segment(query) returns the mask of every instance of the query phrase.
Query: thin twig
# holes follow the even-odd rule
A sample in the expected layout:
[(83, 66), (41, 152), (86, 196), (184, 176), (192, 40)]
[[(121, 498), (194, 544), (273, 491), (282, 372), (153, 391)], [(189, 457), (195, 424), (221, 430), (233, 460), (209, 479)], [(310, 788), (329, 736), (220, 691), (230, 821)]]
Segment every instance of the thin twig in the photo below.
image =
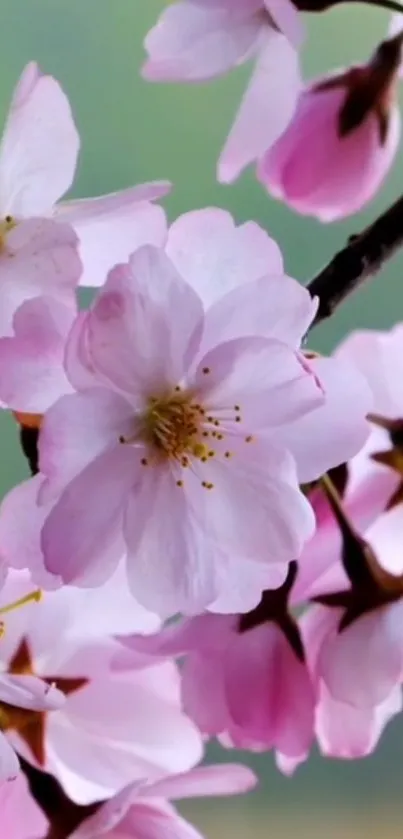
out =
[(308, 288), (311, 295), (319, 297), (319, 306), (317, 314), (312, 326), (317, 325), (332, 315), (336, 308), (353, 292), (368, 279), (378, 272), (403, 244), (403, 195), (393, 205), (372, 224), (359, 234), (350, 238), (347, 246), (337, 253), (326, 267), (309, 283)]

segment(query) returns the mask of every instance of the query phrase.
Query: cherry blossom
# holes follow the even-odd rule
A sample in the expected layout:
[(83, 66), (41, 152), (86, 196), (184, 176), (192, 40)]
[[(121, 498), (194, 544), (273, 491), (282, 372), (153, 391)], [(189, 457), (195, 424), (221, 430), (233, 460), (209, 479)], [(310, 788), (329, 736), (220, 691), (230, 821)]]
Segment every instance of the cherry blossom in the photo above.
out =
[(79, 138), (68, 100), (60, 85), (53, 77), (43, 74), (35, 61), (25, 67), (13, 95), (0, 147), (0, 227), (2, 240), (10, 228), (19, 227), (24, 220), (40, 217), (53, 217), (72, 225), (78, 234), (83, 270), (81, 281), (83, 285), (97, 285), (102, 282), (106, 271), (121, 259), (125, 259), (136, 246), (147, 243), (161, 244), (164, 239), (166, 226), (164, 213), (161, 208), (151, 203), (169, 190), (167, 182), (157, 182), (136, 187), (98, 198), (56, 204), (73, 183), (79, 148)]
[[(57, 499), (43, 527), (42, 544), (47, 569), (74, 584), (95, 585), (106, 579), (123, 536), (128, 554), (128, 573), (132, 590), (144, 605), (166, 616), (179, 611), (196, 611), (214, 602), (221, 593), (223, 573), (217, 570), (237, 557), (268, 561), (265, 536), (270, 529), (271, 562), (287, 562), (298, 555), (313, 526), (310, 507), (298, 489), (295, 460), (306, 441), (299, 436), (298, 420), (326, 403), (320, 380), (305, 358), (277, 338), (225, 336), (225, 343), (216, 344), (220, 321), (226, 331), (228, 309), (234, 310), (230, 295), (218, 301), (219, 315), (211, 308), (204, 319), (202, 302), (161, 251), (148, 247), (134, 253), (129, 264), (112, 270), (105, 287), (89, 312), (79, 323), (68, 359), (68, 375), (79, 391), (61, 398), (46, 415), (40, 438), (40, 469), (46, 478), (39, 503)], [(366, 392), (360, 391), (360, 381), (352, 403), (353, 434), (365, 439)], [(253, 282), (247, 285), (238, 336), (245, 336), (241, 321), (251, 322), (253, 313), (261, 309)], [(316, 477), (324, 456), (340, 458), (335, 439), (320, 447), (316, 463), (314, 439), (309, 479)], [(216, 316), (214, 343), (206, 346), (201, 333)], [(327, 371), (330, 390), (333, 373)], [(299, 306), (300, 288), (295, 293)]]
[[(185, 655), (182, 671), (182, 700), (184, 708), (205, 735), (218, 736), (225, 745), (260, 751), (274, 749), (286, 760), (299, 762), (308, 755), (314, 734), (315, 690), (305, 663), (304, 651), (297, 623), (288, 611), (288, 597), (295, 579), (296, 563), (292, 563), (286, 580), (279, 589), (265, 591), (259, 605), (247, 614), (241, 615), (204, 614), (166, 627), (159, 633), (145, 637), (137, 635), (122, 639), (125, 648), (132, 652), (153, 655), (158, 658)], [(131, 656), (123, 653), (117, 660), (116, 667), (130, 666)]]
[(297, 49), (302, 37), (302, 26), (296, 9), (289, 0), (234, 0), (184, 0), (169, 5), (162, 13), (157, 24), (148, 34), (145, 41), (148, 58), (143, 68), (143, 76), (152, 81), (179, 81), (190, 82), (201, 81), (219, 76), (250, 59), (255, 58), (255, 68), (250, 82), (221, 155), (218, 167), (218, 176), (221, 181), (228, 182), (236, 179), (244, 167), (261, 156), (281, 135), (293, 114), (300, 87), (300, 79)]
[[(81, 593), (67, 587), (55, 592), (47, 592), (35, 608), (21, 608), (7, 615), (6, 632), (0, 645), (0, 655), (7, 706), (1, 720), (3, 736), (30, 763), (55, 775), (71, 798), (79, 803), (86, 803), (108, 797), (130, 782), (141, 778), (156, 779), (167, 773), (187, 770), (199, 760), (202, 753), (200, 734), (179, 708), (179, 676), (171, 662), (142, 669), (140, 657), (130, 672), (120, 673), (112, 667), (117, 645), (111, 637), (115, 631), (132, 631), (136, 625), (140, 632), (159, 625), (136, 605), (132, 597), (119, 595), (123, 585), (117, 581), (92, 600), (91, 593)], [(41, 712), (43, 706), (29, 701), (29, 690), (34, 674), (57, 686), (64, 705), (58, 709)], [(1, 603), (23, 593), (32, 585), (25, 572), (11, 572), (0, 595)], [(28, 680), (27, 699), (19, 702), (19, 694)], [(110, 598), (117, 598), (112, 613), (108, 608)], [(22, 714), (19, 705), (26, 709)]]
[(368, 65), (354, 67), (312, 81), (301, 94), (292, 121), (274, 146), (268, 148), (258, 165), (258, 177), (272, 195), (283, 200), (299, 213), (317, 216), (322, 222), (329, 222), (357, 212), (376, 194), (392, 165), (398, 148), (400, 135), (400, 117), (397, 100), (397, 80), (400, 67), (402, 33), (380, 44)]

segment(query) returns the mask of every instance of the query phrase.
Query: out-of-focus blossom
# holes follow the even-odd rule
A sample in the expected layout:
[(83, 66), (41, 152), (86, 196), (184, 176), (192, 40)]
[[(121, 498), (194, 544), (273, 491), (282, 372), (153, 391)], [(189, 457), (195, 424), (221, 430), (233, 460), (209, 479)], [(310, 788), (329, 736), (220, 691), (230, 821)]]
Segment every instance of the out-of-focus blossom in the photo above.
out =
[(201, 834), (179, 815), (171, 804), (170, 800), (211, 796), (233, 795), (249, 791), (256, 783), (256, 778), (251, 770), (235, 763), (217, 766), (202, 766), (180, 775), (170, 776), (153, 783), (133, 784), (127, 787), (99, 808), (95, 814), (84, 821), (76, 831), (71, 835), (70, 839), (119, 839), (123, 836), (128, 839), (197, 839), (202, 839)]
[[(133, 599), (119, 593), (120, 581), (95, 596), (66, 588), (45, 594), (43, 600), (34, 608), (21, 608), (7, 615), (6, 632), (0, 644), (2, 710), (0, 722), (5, 742), (12, 745), (25, 759), (57, 777), (70, 797), (81, 804), (109, 797), (128, 783), (145, 777), (152, 780), (168, 773), (187, 770), (200, 759), (202, 751), (201, 738), (194, 725), (179, 709), (179, 678), (174, 665), (169, 662), (142, 670), (140, 658), (130, 672), (119, 673), (111, 666), (117, 647), (110, 633), (130, 630), (136, 622), (140, 632), (159, 625), (141, 609), (137, 611)], [(18, 702), (17, 689), (21, 694), (26, 683), (28, 699), (31, 682), (42, 684), (38, 677), (57, 687), (65, 704), (58, 709), (41, 712), (46, 703)], [(0, 596), (1, 604), (22, 594), (32, 585), (24, 572), (10, 572)], [(3, 683), (8, 692), (3, 702)]]
[(305, 664), (304, 651), (297, 623), (288, 611), (288, 597), (295, 578), (296, 564), (292, 562), (286, 581), (279, 589), (265, 592), (258, 606), (249, 613), (242, 615), (204, 614), (164, 628), (161, 632), (147, 637), (135, 636), (122, 639), (125, 647), (130, 650), (126, 658), (125, 651), (116, 661), (116, 667), (130, 666), (131, 652), (153, 655), (158, 658), (186, 655), (182, 671), (182, 700), (184, 708), (205, 735), (220, 737), (224, 745), (259, 751), (275, 749), (284, 761), (297, 763), (306, 758), (313, 740), (315, 693), (310, 674)]
[(30, 794), (26, 780), (21, 773), (15, 780), (0, 785), (0, 796), (1, 830), (5, 839), (44, 839), (47, 833), (48, 823), (44, 815)]
[(397, 100), (397, 84), (401, 61), (402, 33), (381, 44), (368, 64), (352, 68), (312, 82), (300, 96), (297, 108), (291, 123), (273, 147), (269, 147), (258, 166), (258, 177), (272, 195), (283, 200), (299, 213), (317, 216), (321, 221), (330, 222), (356, 212), (372, 198), (380, 187), (394, 160), (400, 138), (400, 118)]
[[(14, 92), (0, 147), (0, 229), (2, 242), (9, 227), (17, 226), (14, 237), (23, 236), (23, 221), (35, 217), (54, 217), (73, 226), (80, 240), (80, 253), (83, 264), (82, 285), (99, 285), (110, 267), (127, 256), (137, 246), (147, 243), (162, 244), (166, 231), (166, 224), (163, 210), (151, 202), (167, 193), (170, 185), (164, 182), (147, 184), (102, 197), (56, 204), (71, 185), (74, 177), (79, 149), (79, 138), (67, 97), (55, 79), (42, 73), (35, 62), (30, 62), (25, 68)], [(13, 247), (12, 235), (8, 233), (6, 241)]]
[(300, 78), (297, 49), (302, 37), (302, 27), (297, 10), (289, 0), (193, 0), (184, 0), (170, 5), (163, 12), (157, 24), (148, 34), (145, 41), (148, 58), (143, 68), (143, 76), (152, 81), (179, 81), (190, 82), (201, 81), (219, 76), (250, 59), (255, 59), (255, 68), (218, 164), (218, 176), (221, 181), (228, 182), (234, 180), (246, 165), (257, 159), (276, 141), (292, 117), (300, 88)]

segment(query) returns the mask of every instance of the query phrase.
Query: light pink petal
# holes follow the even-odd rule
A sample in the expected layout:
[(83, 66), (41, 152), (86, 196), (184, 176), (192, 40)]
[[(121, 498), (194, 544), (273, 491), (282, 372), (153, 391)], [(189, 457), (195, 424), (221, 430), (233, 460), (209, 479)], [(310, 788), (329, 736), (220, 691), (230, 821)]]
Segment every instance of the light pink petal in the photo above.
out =
[(366, 378), (374, 396), (374, 406), (373, 410), (377, 413), (393, 418), (398, 417), (403, 414), (403, 403), (400, 392), (395, 383), (403, 373), (403, 326), (399, 324), (390, 330), (382, 332), (371, 330), (356, 330), (345, 339), (337, 348), (336, 355), (355, 365)]
[(392, 574), (399, 575), (403, 574), (403, 554), (401, 542), (401, 537), (403, 530), (403, 509), (401, 503), (381, 515), (376, 520), (369, 528), (366, 532), (366, 538), (370, 543), (374, 550), (380, 565)]
[(233, 182), (246, 166), (263, 155), (276, 141), (290, 121), (295, 109), (300, 88), (300, 73), (297, 53), (284, 36), (274, 30), (267, 30), (256, 64), (254, 72), (241, 104), (233, 126), (220, 157), (218, 168), (218, 177), (221, 182)]
[[(0, 782), (9, 782), (14, 780), (20, 771), (20, 765), (16, 753), (2, 732), (0, 732)], [(27, 834), (24, 835), (24, 839), (26, 839)], [(0, 798), (1, 806), (3, 803)]]
[(80, 282), (87, 286), (102, 286), (109, 270), (118, 263), (125, 262), (138, 247), (147, 244), (162, 246), (166, 238), (167, 226), (165, 214), (162, 208), (151, 203), (156, 199), (163, 196), (169, 191), (170, 185), (165, 182), (138, 186), (97, 198), (66, 202), (58, 207), (56, 217), (69, 222), (74, 228), (80, 240), (79, 250), (83, 265), (83, 271)]
[(217, 735), (226, 730), (229, 722), (229, 715), (224, 688), (223, 677), (223, 662), (222, 655), (195, 653), (186, 658), (182, 673), (182, 701), (184, 710), (194, 721), (202, 733), (211, 736)]
[(402, 606), (399, 602), (393, 605), (383, 607), (363, 616), (341, 633), (334, 631), (323, 645), (320, 653), (319, 664), (321, 675), (332, 697), (337, 700), (359, 707), (369, 707), (382, 703), (402, 677), (403, 664)]
[(79, 147), (79, 139), (67, 97), (58, 83), (52, 76), (42, 75), (36, 63), (32, 62), (25, 69), (13, 96), (0, 149), (0, 203), (2, 215), (10, 214), (19, 218), (34, 216), (49, 215), (55, 202), (69, 189), (73, 180)]
[[(360, 450), (369, 434), (370, 426), (366, 416), (373, 406), (372, 395), (367, 383), (360, 371), (347, 361), (336, 358), (320, 358), (309, 362), (312, 372), (316, 375), (324, 390), (324, 399), (320, 407), (293, 422), (279, 427), (275, 434), (275, 439), (291, 451), (297, 462), (299, 481), (306, 482), (317, 479), (330, 468), (348, 460)], [(348, 412), (344, 409), (348, 403)]]
[(78, 313), (73, 324), (68, 337), (65, 348), (64, 366), (67, 377), (75, 390), (82, 391), (95, 387), (99, 387), (100, 382), (91, 360), (88, 348), (88, 323), (90, 315), (89, 310), (83, 310)]
[(50, 508), (48, 506), (38, 505), (38, 493), (44, 479), (40, 474), (33, 478), (18, 485), (5, 496), (0, 506), (0, 556), (5, 563), (15, 569), (29, 569), (34, 584), (47, 589), (56, 588), (60, 581), (58, 577), (51, 575), (46, 571), (40, 542), (41, 529)]
[[(65, 764), (67, 772), (61, 779), (68, 794), (77, 802), (88, 803), (89, 797), (84, 778), (105, 790), (97, 799), (107, 797), (130, 781), (147, 778), (155, 780), (166, 774), (185, 771), (201, 759), (203, 749), (200, 735), (194, 724), (181, 711), (179, 704), (164, 689), (164, 679), (170, 681), (173, 665), (165, 663), (154, 668), (127, 674), (105, 675), (98, 680), (94, 679), (86, 688), (70, 696), (64, 719), (55, 714), (49, 718), (49, 740), (60, 764)], [(68, 775), (69, 771), (75, 774), (76, 780)]]
[(275, 746), (283, 753), (292, 757), (308, 750), (313, 737), (314, 713), (314, 691), (305, 665), (299, 662), (282, 632), (275, 624), (267, 624), (255, 629), (239, 634), (227, 651), (224, 664), (225, 670), (224, 676), (228, 706), (239, 736), (243, 735), (264, 745), (268, 748)]
[(44, 419), (39, 440), (40, 470), (47, 479), (42, 489), (40, 501), (45, 502), (55, 496), (84, 468), (105, 451), (118, 446), (120, 437), (130, 434), (133, 415), (133, 408), (124, 398), (112, 391), (100, 387), (78, 393), (68, 394), (60, 398), (47, 413)]
[(209, 544), (208, 536), (198, 526), (188, 506), (185, 479), (185, 487), (177, 486), (175, 475), (168, 469), (151, 466), (142, 468), (141, 482), (127, 505), (125, 521), (125, 537), (128, 549), (127, 570), (130, 588), (134, 596), (147, 608), (158, 613), (162, 617), (168, 617), (179, 612), (194, 614), (201, 611), (217, 597), (214, 545)]
[(100, 455), (70, 482), (49, 514), (42, 531), (42, 548), (47, 570), (51, 573), (60, 575), (64, 582), (87, 587), (101, 585), (113, 574), (123, 553), (123, 544), (121, 538), (122, 516), (127, 495), (138, 474), (140, 457), (134, 449), (128, 450), (122, 445), (118, 445)]
[(65, 339), (74, 318), (74, 310), (55, 299), (48, 297), (41, 297), (26, 301), (20, 306), (13, 319), (14, 337), (0, 338), (0, 398), (10, 409), (30, 413), (42, 414), (63, 394), (69, 392), (71, 388), (64, 371), (63, 361)]
[(22, 674), (15, 675), (9, 674), (0, 674), (0, 700), (8, 704), (25, 709), (46, 710), (53, 710), (63, 706), (65, 699), (64, 694), (55, 687), (48, 684), (35, 676)]
[[(4, 778), (1, 769), (1, 753), (3, 744), (7, 742), (2, 734), (0, 749), (0, 775), (2, 782), (7, 779), (8, 783), (2, 783), (0, 789), (0, 808), (2, 821), (1, 823), (4, 834), (7, 839), (38, 839), (45, 836), (48, 826), (47, 820), (30, 793), (27, 781), (22, 772), (13, 780), (8, 777)], [(13, 751), (10, 756), (12, 765), (16, 766), (15, 775), (18, 771), (18, 762)]]
[(264, 0), (264, 3), (270, 15), (274, 21), (277, 27), (287, 38), (294, 47), (299, 47), (304, 39), (304, 27), (302, 21), (302, 16), (293, 3), (289, 0)]
[(280, 341), (294, 349), (298, 349), (316, 313), (317, 303), (300, 284), (283, 274), (274, 275), (270, 274), (234, 288), (213, 304), (206, 314), (202, 345), (203, 349), (236, 338), (249, 335), (262, 336)]
[(74, 592), (75, 600), (77, 604), (77, 614), (74, 621), (75, 632), (82, 632), (83, 637), (89, 637), (92, 633), (96, 637), (114, 634), (124, 635), (135, 632), (157, 632), (161, 623), (157, 616), (140, 605), (129, 591), (124, 559), (122, 560), (115, 572), (104, 585), (94, 589), (81, 589)]
[(223, 765), (211, 765), (198, 767), (180, 775), (170, 776), (145, 787), (141, 794), (145, 797), (158, 796), (168, 799), (179, 799), (199, 797), (231, 795), (249, 791), (257, 784), (257, 778), (253, 771), (247, 767), (239, 764), (225, 764)]
[(373, 752), (388, 722), (402, 710), (401, 686), (394, 689), (390, 695), (381, 703), (373, 707), (356, 707), (334, 700), (323, 685), (321, 691), (320, 700), (317, 708), (316, 733), (320, 750), (325, 756), (346, 759), (356, 759), (367, 755)]
[(129, 813), (126, 819), (122, 822), (121, 827), (124, 831), (141, 839), (203, 839), (201, 833), (175, 811), (173, 807), (160, 800), (158, 804), (147, 801), (140, 801)]
[(176, 384), (182, 377), (197, 346), (202, 325), (203, 311), (201, 301), (193, 290), (180, 276), (163, 251), (151, 246), (144, 246), (133, 253), (128, 266), (119, 266), (110, 273), (107, 283), (95, 302), (88, 324), (88, 347), (92, 361), (98, 373), (107, 378), (117, 387), (131, 394), (142, 392), (150, 395), (153, 388), (166, 388), (169, 383)]
[(77, 251), (78, 239), (70, 226), (45, 219), (32, 219), (20, 223), (6, 235), (6, 246), (0, 257), (0, 336), (13, 335), (12, 322), (13, 316), (18, 307), (28, 299), (44, 295), (54, 297), (69, 306), (74, 305), (76, 288), (81, 272), (81, 264)]
[(209, 613), (226, 614), (233, 614), (244, 613), (253, 609), (260, 603), (262, 591), (266, 589), (275, 589), (282, 585), (287, 575), (287, 566), (282, 563), (275, 564), (271, 563), (267, 565), (231, 555), (229, 559), (224, 554), (218, 570), (220, 574), (219, 580), (220, 596), (208, 607)]
[[(285, 344), (275, 340), (257, 337), (235, 339), (219, 345), (204, 356), (199, 363), (194, 379), (198, 395), (207, 413), (211, 413), (221, 424), (223, 432), (231, 430), (233, 434), (237, 423), (239, 435), (247, 434), (254, 430), (268, 430), (294, 420), (322, 405), (324, 401), (323, 392), (315, 376), (302, 357)], [(239, 414), (241, 419), (237, 422), (234, 417)], [(240, 411), (235, 410), (234, 405), (239, 405)]]
[(166, 247), (166, 252), (183, 278), (192, 286), (201, 298), (206, 308), (237, 287), (254, 281), (269, 274), (281, 275), (283, 271), (283, 261), (279, 247), (262, 228), (252, 221), (237, 227), (228, 211), (215, 208), (207, 208), (186, 213), (178, 218), (170, 227)]
[(232, 8), (226, 3), (217, 8), (195, 2), (184, 2), (174, 3), (164, 10), (157, 24), (148, 34), (144, 42), (149, 57), (142, 69), (143, 78), (154, 81), (194, 81), (208, 79), (226, 72), (246, 59), (256, 45), (262, 25), (258, 15), (252, 13), (261, 6), (261, 2), (252, 0), (247, 10), (244, 3), (238, 3), (238, 8)]
[[(237, 556), (270, 563), (288, 562), (298, 557), (305, 542), (312, 534), (314, 527), (314, 517), (311, 507), (297, 487), (294, 462), (288, 453), (274, 448), (270, 442), (260, 439), (254, 443), (235, 450), (233, 457), (228, 460), (215, 457), (200, 466), (200, 481), (191, 482), (186, 474), (186, 481), (189, 488), (189, 501), (195, 519), (202, 529), (207, 531), (211, 540), (216, 540), (221, 550)], [(206, 491), (199, 485), (203, 479), (214, 484), (212, 491)]]

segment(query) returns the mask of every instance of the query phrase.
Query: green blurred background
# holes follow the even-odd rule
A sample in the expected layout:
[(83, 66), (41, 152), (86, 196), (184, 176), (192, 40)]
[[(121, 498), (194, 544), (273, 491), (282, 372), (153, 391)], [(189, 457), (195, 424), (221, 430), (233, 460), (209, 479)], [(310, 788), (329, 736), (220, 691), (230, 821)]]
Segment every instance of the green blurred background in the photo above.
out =
[[(78, 197), (101, 194), (151, 179), (168, 178), (175, 186), (166, 204), (171, 218), (191, 208), (216, 205), (229, 209), (240, 222), (251, 218), (262, 224), (281, 244), (288, 272), (305, 283), (343, 243), (389, 204), (401, 192), (403, 151), (377, 200), (360, 215), (328, 227), (309, 219), (300, 218), (268, 198), (249, 171), (232, 187), (220, 187), (215, 181), (215, 163), (248, 74), (246, 67), (226, 78), (201, 86), (153, 86), (140, 80), (143, 38), (163, 7), (163, 0), (0, 0), (0, 111), (5, 115), (13, 86), (27, 60), (37, 59), (44, 70), (57, 77), (69, 95), (82, 138), (82, 155), (73, 194)], [(202, 803), (184, 808), (213, 839), (288, 836), (357, 839), (364, 837), (402, 837), (403, 771), (403, 721), (393, 722), (374, 757), (355, 763), (327, 761), (315, 756), (290, 781), (275, 771), (271, 755), (247, 760), (258, 769), (262, 779), (260, 791), (244, 799)], [(307, 76), (366, 58), (387, 29), (387, 13), (358, 4), (307, 19), (309, 34), (302, 59)], [(403, 317), (403, 257), (399, 257), (375, 281), (359, 293), (328, 324), (314, 333), (315, 348), (328, 351), (343, 335), (356, 326), (384, 327)], [(1, 491), (26, 475), (26, 467), (18, 450), (16, 430), (10, 420), (1, 416)]]

